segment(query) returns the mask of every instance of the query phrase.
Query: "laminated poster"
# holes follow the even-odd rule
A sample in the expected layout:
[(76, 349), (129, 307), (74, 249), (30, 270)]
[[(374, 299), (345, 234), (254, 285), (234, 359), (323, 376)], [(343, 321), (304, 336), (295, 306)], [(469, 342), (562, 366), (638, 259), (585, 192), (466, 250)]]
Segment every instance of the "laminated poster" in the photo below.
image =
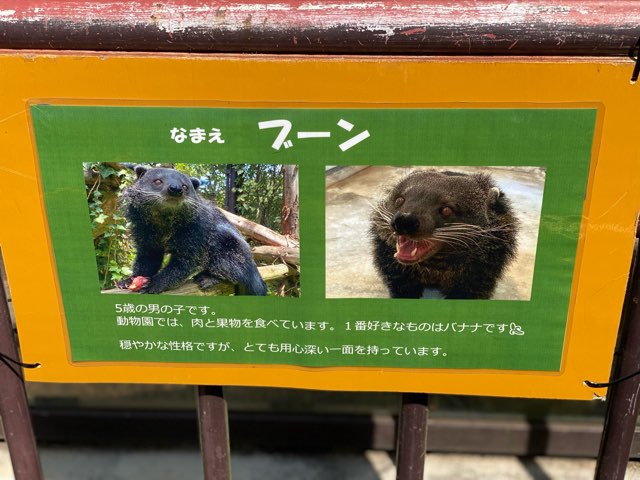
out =
[[(181, 364), (238, 364), (319, 367), (370, 367), (558, 372), (561, 367), (584, 200), (587, 192), (598, 109), (589, 105), (413, 108), (275, 108), (85, 105), (33, 102), (30, 107), (43, 198), (68, 337), (70, 361), (79, 365), (94, 362), (165, 362)], [(289, 219), (299, 229), (282, 236), (282, 225)]]

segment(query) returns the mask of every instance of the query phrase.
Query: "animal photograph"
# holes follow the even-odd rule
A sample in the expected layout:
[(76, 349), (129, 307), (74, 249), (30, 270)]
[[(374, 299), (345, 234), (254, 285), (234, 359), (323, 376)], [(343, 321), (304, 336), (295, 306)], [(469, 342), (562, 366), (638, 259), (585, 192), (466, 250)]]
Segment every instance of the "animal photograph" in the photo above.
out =
[(326, 298), (486, 299), (515, 300), (530, 300), (531, 293), (546, 169), (539, 167), (416, 167), (347, 166), (343, 167), (328, 167), (326, 173)]
[(206, 295), (299, 296), (299, 266), (297, 166), (266, 164), (150, 164), (84, 163), (84, 173), (100, 289), (102, 293)]

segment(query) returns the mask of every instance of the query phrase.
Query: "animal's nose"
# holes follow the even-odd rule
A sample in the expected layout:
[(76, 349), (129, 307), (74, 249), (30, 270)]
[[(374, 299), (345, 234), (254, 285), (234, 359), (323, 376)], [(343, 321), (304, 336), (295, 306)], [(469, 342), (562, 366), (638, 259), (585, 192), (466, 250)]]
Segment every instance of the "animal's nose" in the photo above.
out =
[(173, 184), (169, 185), (168, 190), (169, 194), (173, 196), (181, 196), (182, 194), (182, 188), (180, 185)]
[(395, 232), (401, 235), (411, 235), (417, 233), (419, 228), (419, 218), (415, 214), (398, 212), (394, 216), (392, 220), (391, 225)]

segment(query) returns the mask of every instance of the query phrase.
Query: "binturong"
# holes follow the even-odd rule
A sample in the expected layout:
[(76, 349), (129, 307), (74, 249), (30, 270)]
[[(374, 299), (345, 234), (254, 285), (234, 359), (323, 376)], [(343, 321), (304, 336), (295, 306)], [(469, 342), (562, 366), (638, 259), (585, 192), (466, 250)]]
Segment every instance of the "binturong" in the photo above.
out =
[(375, 207), (371, 217), (370, 233), (372, 237), (374, 262), (391, 296), (399, 298), (490, 299), (508, 264), (516, 257), (518, 222), (510, 202), (488, 174), (467, 174), (445, 171), (423, 170), (411, 173), (397, 183)]
[[(238, 286), (236, 293), (250, 295), (266, 295), (267, 288), (257, 269), (250, 247), (240, 233), (213, 204), (203, 199), (197, 192), (200, 182), (176, 170), (168, 168), (150, 168), (139, 166), (135, 168), (137, 180), (123, 192), (122, 203), (136, 249), (136, 256), (131, 277), (116, 284), (121, 288), (127, 288), (144, 293), (156, 294), (178, 287), (194, 274), (194, 280), (204, 291), (221, 281), (230, 282)], [(161, 268), (166, 254), (170, 256), (166, 266)], [(142, 283), (137, 281), (144, 276)]]

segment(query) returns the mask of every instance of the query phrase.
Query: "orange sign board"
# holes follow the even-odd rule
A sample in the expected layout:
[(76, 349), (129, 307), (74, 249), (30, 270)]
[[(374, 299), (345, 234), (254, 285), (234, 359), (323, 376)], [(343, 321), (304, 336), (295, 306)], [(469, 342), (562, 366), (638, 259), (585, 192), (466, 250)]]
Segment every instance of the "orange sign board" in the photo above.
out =
[[(636, 86), (629, 84), (630, 64), (623, 60), (564, 60), (367, 58), (120, 54), (0, 52), (0, 142), (3, 152), (0, 203), (4, 225), (0, 235), (24, 362), (40, 362), (41, 368), (26, 371), (27, 380), (50, 382), (127, 382), (269, 386), (335, 390), (393, 391), (579, 399), (591, 399), (594, 392), (582, 383), (608, 379), (630, 264), (640, 201), (639, 149), (627, 134), (640, 102)], [(216, 171), (232, 163), (280, 171), (282, 165), (296, 165), (300, 176), (299, 297), (263, 296), (259, 287), (248, 298), (171, 296), (158, 286), (158, 295), (105, 295), (97, 280), (89, 221), (105, 221), (91, 209), (91, 190), (85, 190), (83, 171), (142, 162), (149, 168), (127, 173), (135, 181), (200, 174), (194, 187), (205, 195)], [(428, 277), (439, 257), (449, 274), (462, 256), (470, 270), (484, 254), (494, 273), (469, 273), (463, 286)], [(120, 273), (161, 284), (155, 271), (145, 276), (139, 238), (137, 259), (125, 261)], [(455, 197), (466, 181), (482, 192), (482, 215), (470, 211), (471, 193)], [(435, 217), (408, 210), (410, 202), (433, 198), (440, 191)], [(479, 222), (494, 221), (480, 237), (451, 235)], [(436, 218), (439, 234), (425, 240), (415, 232), (428, 219)], [(407, 271), (420, 272), (422, 280), (408, 280)], [(136, 220), (125, 214), (123, 232)], [(155, 162), (174, 169), (157, 171)]]

